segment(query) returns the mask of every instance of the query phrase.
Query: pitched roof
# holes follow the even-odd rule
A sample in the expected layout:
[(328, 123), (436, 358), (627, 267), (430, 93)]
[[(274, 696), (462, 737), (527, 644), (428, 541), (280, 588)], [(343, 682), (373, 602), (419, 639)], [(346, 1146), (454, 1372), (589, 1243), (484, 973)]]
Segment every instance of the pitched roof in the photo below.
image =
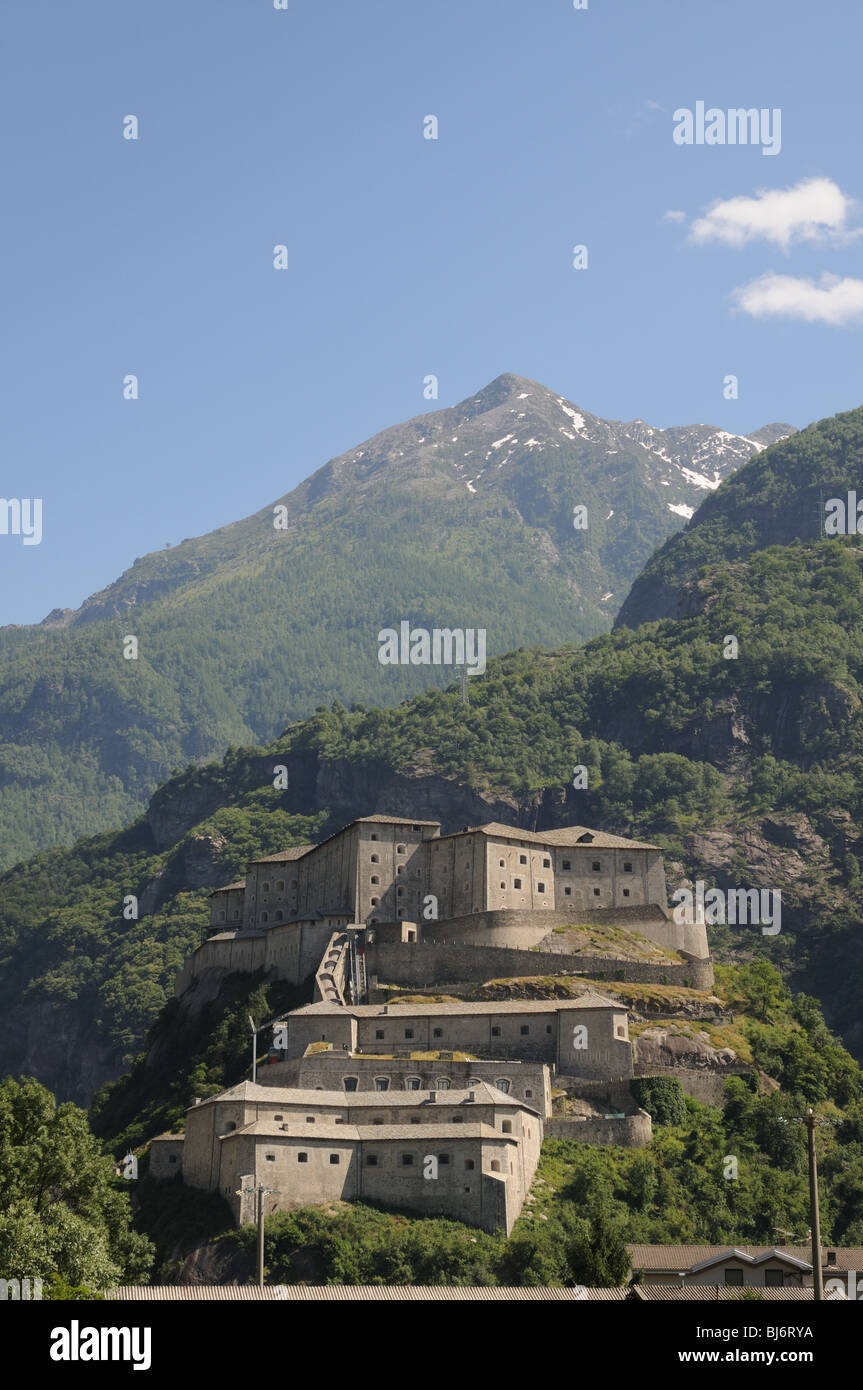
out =
[[(316, 1107), (344, 1108), (421, 1107), (432, 1113), (442, 1109), (463, 1106), (469, 1111), (471, 1104), (491, 1104), (519, 1109), (535, 1115), (540, 1113), (514, 1096), (505, 1093), (489, 1083), (480, 1081), (469, 1087), (436, 1090), (437, 1100), (433, 1102), (428, 1099), (429, 1086), (413, 1091), (391, 1090), (385, 1092), (329, 1090), (267, 1085), (244, 1081), (189, 1108), (192, 1112), (215, 1102), (239, 1100), (257, 1104), (264, 1103), (275, 1108), (293, 1106), (309, 1109)], [(159, 1138), (183, 1137), (166, 1134)], [(468, 1098), (472, 1092), (476, 1098), (473, 1103)]]
[[(535, 832), (497, 822), (491, 822), (483, 825), (468, 827), (440, 838), (454, 838), (467, 834), (482, 834), (489, 837), (525, 841), (541, 845), (582, 849), (612, 848), (629, 849), (646, 849), (658, 851), (660, 847), (652, 843), (629, 839), (583, 826), (571, 826), (540, 832)], [(590, 840), (580, 843), (582, 836), (591, 836)]]
[(294, 861), (302, 857), (318, 846), (314, 844), (304, 844), (297, 846), (293, 846), (268, 856), (253, 859), (247, 862), (251, 864), (262, 864), (274, 862), (287, 862)]
[[(759, 1260), (773, 1251), (778, 1256), (789, 1257), (811, 1269), (811, 1248), (807, 1246), (780, 1246), (745, 1244), (705, 1245), (658, 1245), (632, 1244), (627, 1246), (632, 1268), (658, 1272), (689, 1270), (714, 1262), (718, 1257), (733, 1258), (736, 1252), (745, 1262)], [(863, 1247), (841, 1247), (822, 1244), (822, 1267), (838, 1272), (863, 1269)], [(827, 1264), (828, 1251), (836, 1257), (835, 1262)]]
[(211, 897), (221, 893), (245, 889), (245, 879), (228, 885), (224, 887), (215, 889), (209, 896)]
[[(672, 1285), (642, 1285), (633, 1286), (632, 1295), (636, 1301), (656, 1302), (711, 1301), (739, 1301), (746, 1289), (739, 1287), (729, 1287), (707, 1284), (686, 1286), (682, 1288)], [(814, 1288), (781, 1288), (757, 1285), (757, 1291), (767, 1301), (812, 1301), (814, 1297)], [(833, 1292), (825, 1292), (825, 1300), (844, 1297)]]
[(619, 1012), (625, 1011), (624, 1005), (593, 991), (588, 991), (575, 999), (552, 999), (545, 1001), (462, 1001), (449, 1003), (410, 1004), (338, 1005), (323, 1001), (293, 1009), (286, 1019), (301, 1015), (396, 1018), (429, 1017), (448, 1015), (477, 1015), (494, 1016), (502, 1014), (548, 1013), (578, 1009), (600, 1009), (611, 1008)]
[(628, 1297), (627, 1288), (601, 1289), (579, 1287), (565, 1288), (538, 1286), (527, 1287), (386, 1285), (361, 1286), (319, 1285), (280, 1285), (230, 1284), (195, 1285), (191, 1284), (157, 1285), (116, 1286), (105, 1293), (106, 1299), (120, 1301), (226, 1301), (434, 1301), (619, 1301)]

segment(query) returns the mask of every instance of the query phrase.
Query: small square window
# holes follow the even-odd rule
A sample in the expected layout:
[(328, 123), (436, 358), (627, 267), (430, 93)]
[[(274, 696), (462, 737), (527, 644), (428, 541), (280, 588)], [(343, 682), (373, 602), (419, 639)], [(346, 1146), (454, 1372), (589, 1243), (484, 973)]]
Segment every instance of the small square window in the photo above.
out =
[(464, 1166), (466, 1171), (473, 1171), (475, 1168), (475, 1160), (471, 1159), (466, 1159)]
[(501, 1030), (499, 1026), (493, 1026), (491, 1029), (491, 1035), (494, 1037), (499, 1037), (501, 1034)]
[(375, 1040), (384, 1040), (384, 1030), (375, 1030)]
[(439, 1166), (445, 1166), (450, 1164), (450, 1154), (438, 1154), (438, 1162)]
[(443, 1028), (433, 1028), (432, 1032), (433, 1038), (441, 1038), (443, 1035)]
[(633, 872), (633, 865), (631, 861), (624, 861), (623, 866), (623, 871), (629, 873)]
[(519, 856), (519, 864), (527, 864), (527, 856), (523, 854)]
[(366, 1166), (378, 1166), (378, 1154), (366, 1154)]
[(532, 1089), (525, 1089), (524, 1095), (526, 1099), (532, 1098), (533, 1094)]
[(308, 1163), (308, 1154), (305, 1152), (299, 1152), (297, 1155), (297, 1163)]
[(542, 867), (548, 868), (551, 866), (551, 862), (549, 858), (543, 858), (542, 863)]
[(400, 1160), (402, 1166), (413, 1166), (414, 1162), (414, 1155), (411, 1153), (402, 1153)]
[(414, 1037), (414, 1029), (405, 1029), (404, 1035), (406, 1040), (412, 1040)]
[(568, 871), (571, 869), (571, 861), (568, 859), (564, 859), (562, 862), (562, 866), (563, 870)]
[(275, 1162), (276, 1156), (274, 1153), (267, 1153), (265, 1156), (267, 1162)]
[(330, 1153), (329, 1157), (329, 1161), (330, 1165), (338, 1165), (340, 1162), (340, 1155), (337, 1153)]
[(571, 896), (571, 891), (572, 891), (570, 886), (566, 886), (564, 889), (564, 896)]
[(592, 861), (592, 871), (601, 871), (601, 861)]
[(523, 1036), (529, 1035), (529, 1025), (520, 1025), (520, 1035)]

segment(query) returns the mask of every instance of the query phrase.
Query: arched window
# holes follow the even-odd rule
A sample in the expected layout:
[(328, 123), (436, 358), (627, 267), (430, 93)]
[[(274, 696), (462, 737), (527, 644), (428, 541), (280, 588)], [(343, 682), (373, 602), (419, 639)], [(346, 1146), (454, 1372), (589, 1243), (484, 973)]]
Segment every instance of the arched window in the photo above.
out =
[(447, 1077), (437, 1077), (435, 1083), (436, 1089), (445, 1091), (450, 1089), (451, 1085), (451, 1080)]
[(379, 904), (379, 900), (376, 896), (370, 899), (370, 905), (374, 907)]
[(265, 881), (262, 885), (262, 889), (265, 894), (269, 892), (270, 885), (269, 881)]
[(358, 1088), (358, 1076), (347, 1076), (343, 1078), (343, 1087), (346, 1092), (356, 1092)]
[(285, 880), (278, 880), (276, 884), (276, 890), (284, 890), (285, 886)]
[(495, 1082), (496, 1088), (505, 1094), (509, 1094), (511, 1087), (511, 1081), (507, 1078), (498, 1078)]
[(376, 854), (372, 854), (370, 858), (370, 863), (379, 863), (379, 856)]
[(418, 1076), (406, 1076), (404, 1084), (406, 1090), (413, 1091), (418, 1091), (421, 1087), (421, 1078)]
[(380, 880), (379, 875), (372, 875), (370, 878), (370, 884), (379, 884)]
[(396, 846), (396, 854), (405, 854), (405, 846), (402, 844)]

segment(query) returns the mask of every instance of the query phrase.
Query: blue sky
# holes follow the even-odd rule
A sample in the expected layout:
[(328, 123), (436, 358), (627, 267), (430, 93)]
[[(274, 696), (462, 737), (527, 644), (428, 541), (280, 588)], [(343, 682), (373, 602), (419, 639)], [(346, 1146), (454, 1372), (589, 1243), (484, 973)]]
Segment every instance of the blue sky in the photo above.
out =
[[(281, 495), (328, 459), (388, 425), (427, 410), (422, 378), (438, 375), (441, 406), (456, 403), (505, 370), (535, 378), (597, 415), (669, 425), (706, 421), (740, 433), (777, 419), (798, 425), (863, 403), (860, 345), (863, 247), (860, 80), (861, 12), (846, 0), (728, 0), (721, 6), (678, 0), (593, 0), (580, 12), (567, 0), (291, 0), (285, 13), (266, 0), (88, 0), (4, 0), (0, 57), (0, 134), (3, 170), (1, 496), (43, 498), (42, 544), (0, 534), (0, 623), (39, 621), (53, 606), (76, 606), (146, 552), (240, 518)], [(764, 156), (759, 146), (675, 144), (673, 112), (697, 105), (781, 109), (781, 153)], [(123, 400), (123, 377), (139, 376), (139, 400)], [(273, 246), (288, 245), (289, 269), (273, 270)], [(588, 246), (588, 270), (572, 269), (573, 245)], [(139, 140), (123, 140), (123, 117), (139, 117)], [(437, 115), (439, 139), (423, 139), (423, 118)], [(739, 399), (724, 399), (723, 378), (739, 377)]]

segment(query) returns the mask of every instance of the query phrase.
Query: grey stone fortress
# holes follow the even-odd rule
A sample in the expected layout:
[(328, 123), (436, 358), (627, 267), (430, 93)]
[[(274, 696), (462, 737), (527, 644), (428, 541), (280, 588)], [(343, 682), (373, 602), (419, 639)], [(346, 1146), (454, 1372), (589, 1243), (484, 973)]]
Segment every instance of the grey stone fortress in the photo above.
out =
[(315, 971), (332, 930), (352, 925), (381, 929), (372, 937), (393, 940), (393, 928), (405, 924), (395, 939), (524, 948), (534, 946), (559, 923), (612, 920), (696, 961), (709, 959), (705, 926), (676, 924), (669, 913), (663, 856), (660, 847), (576, 825), (538, 833), (494, 822), (441, 836), (439, 823), (376, 815), (360, 818), (317, 845), (301, 845), (249, 863), (245, 880), (215, 891), (211, 898), (211, 938), (185, 966), (178, 993), (199, 970), (216, 965), (237, 969), (273, 968), (279, 976), (299, 983)]
[(191, 1011), (217, 996), (226, 975), (255, 971), (310, 987), (311, 1001), (276, 1024), (269, 1059), (254, 1080), (197, 1101), (187, 1112), (184, 1132), (159, 1136), (150, 1142), (150, 1172), (223, 1195), (240, 1225), (254, 1218), (255, 1188), (266, 1187), (266, 1211), (313, 1203), (365, 1199), (509, 1233), (527, 1202), (544, 1136), (569, 1137), (585, 1143), (643, 1145), (650, 1139), (650, 1116), (638, 1108), (631, 1089), (637, 1071), (626, 1004), (602, 992), (600, 980), (676, 986), (709, 1002), (713, 978), (705, 926), (677, 924), (669, 912), (661, 848), (576, 825), (538, 833), (493, 822), (442, 836), (438, 823), (375, 814), (358, 819), (318, 844), (294, 847), (249, 863), (245, 879), (211, 894), (211, 936), (185, 961), (174, 990)]

